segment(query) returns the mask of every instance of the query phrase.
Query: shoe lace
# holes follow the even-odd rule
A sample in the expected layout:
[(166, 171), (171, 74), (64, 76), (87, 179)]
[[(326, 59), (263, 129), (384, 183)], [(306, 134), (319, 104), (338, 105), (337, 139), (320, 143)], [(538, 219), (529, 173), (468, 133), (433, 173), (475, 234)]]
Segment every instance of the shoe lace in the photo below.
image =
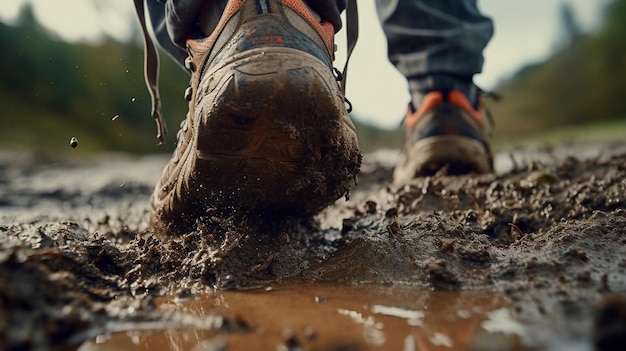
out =
[[(488, 91), (481, 89), (483, 88), (478, 87), (479, 92), (481, 97), (484, 98), (490, 99), (496, 102), (498, 102), (502, 99), (502, 95), (500, 93), (493, 91)], [(483, 105), (483, 110), (488, 121), (491, 127), (495, 127), (495, 121), (491, 113), (491, 112), (487, 107)]]
[[(339, 82), (340, 86), (344, 85), (345, 86), (344, 76), (342, 72), (338, 69), (335, 67), (333, 67), (333, 71), (336, 81)], [(346, 109), (348, 113), (352, 112), (352, 104), (347, 98), (345, 95), (345, 88), (342, 87), (343, 96)]]
[[(337, 74), (338, 80), (340, 80), (340, 84), (342, 92), (345, 98), (346, 89), (347, 71), (350, 58), (358, 40), (359, 25), (358, 18), (357, 0), (348, 0), (346, 11), (346, 24), (347, 46), (347, 50), (346, 61), (344, 65), (343, 71), (341, 74)], [(339, 69), (333, 68), (338, 73), (339, 73)], [(346, 102), (350, 102), (346, 98)]]
[(151, 96), (151, 115), (155, 120), (157, 127), (157, 145), (163, 145), (167, 134), (167, 128), (163, 117), (160, 97), (158, 85), (159, 63), (159, 57), (155, 46), (148, 32), (145, 15), (144, 0), (134, 0), (135, 9), (140, 23), (144, 41), (144, 76), (146, 84)]

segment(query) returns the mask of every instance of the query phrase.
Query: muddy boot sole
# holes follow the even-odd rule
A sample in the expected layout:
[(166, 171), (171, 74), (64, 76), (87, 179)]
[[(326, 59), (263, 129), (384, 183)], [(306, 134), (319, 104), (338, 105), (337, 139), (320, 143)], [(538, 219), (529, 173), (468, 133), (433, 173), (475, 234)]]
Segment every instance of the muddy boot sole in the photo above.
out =
[(355, 129), (347, 114), (342, 96), (336, 84), (328, 85), (330, 69), (313, 56), (291, 48), (266, 48), (248, 51), (235, 56), (208, 72), (199, 87), (201, 97), (197, 104), (192, 143), (178, 163), (184, 166), (175, 175), (187, 180), (175, 192), (164, 193), (161, 199), (153, 199), (153, 208), (165, 208), (159, 201), (169, 201), (171, 208), (184, 209), (182, 218), (167, 218), (155, 212), (152, 217), (153, 227), (159, 223), (175, 223), (178, 228), (191, 229), (195, 222), (194, 218), (201, 216), (209, 209), (256, 212), (269, 216), (302, 215), (312, 214), (331, 204), (346, 193), (355, 182), (361, 160)]
[(418, 176), (431, 175), (444, 168), (446, 168), (448, 174), (487, 173), (492, 171), (492, 158), (482, 142), (461, 136), (453, 135), (447, 135), (445, 136), (437, 136), (418, 141), (405, 154), (406, 159), (403, 167), (396, 167), (394, 171), (394, 182), (399, 183), (408, 181)]

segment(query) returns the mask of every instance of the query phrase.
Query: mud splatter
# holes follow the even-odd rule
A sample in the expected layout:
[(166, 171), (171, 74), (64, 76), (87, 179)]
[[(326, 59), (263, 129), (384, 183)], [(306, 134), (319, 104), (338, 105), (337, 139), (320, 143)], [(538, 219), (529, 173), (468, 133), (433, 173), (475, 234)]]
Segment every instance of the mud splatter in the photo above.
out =
[[(147, 228), (147, 200), (165, 159), (158, 157), (136, 159), (111, 155), (88, 161), (40, 159), (31, 155), (0, 154), (0, 343), (3, 349), (44, 349), (62, 346), (76, 346), (100, 333), (116, 330), (194, 326), (222, 333), (247, 332), (247, 320), (223, 317), (220, 322), (199, 321), (176, 311), (165, 313), (154, 300), (166, 294), (186, 298), (218, 289), (244, 289), (312, 282), (346, 285), (400, 285), (423, 290), (483, 291), (498, 294), (509, 301), (513, 319), (541, 321), (541, 315), (560, 320), (566, 332), (577, 333), (606, 351), (622, 338), (626, 287), (626, 143), (611, 144), (573, 145), (561, 148), (515, 150), (497, 155), (498, 174), (450, 176), (443, 172), (399, 185), (390, 184), (391, 162), (367, 155), (358, 187), (352, 190), (350, 201), (341, 200), (312, 219), (273, 219), (247, 213), (226, 217), (211, 213), (198, 220), (196, 230), (177, 237), (156, 237)], [(289, 348), (303, 341), (286, 335), (282, 346)], [(524, 345), (542, 345), (542, 338), (529, 336)]]

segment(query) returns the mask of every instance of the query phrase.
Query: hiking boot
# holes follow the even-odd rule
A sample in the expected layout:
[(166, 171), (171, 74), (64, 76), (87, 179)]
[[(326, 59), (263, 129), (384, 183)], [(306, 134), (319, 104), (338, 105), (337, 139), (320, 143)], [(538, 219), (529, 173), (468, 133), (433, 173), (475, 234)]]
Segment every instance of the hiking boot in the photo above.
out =
[(420, 175), (430, 175), (447, 166), (447, 174), (484, 173), (492, 171), (492, 156), (488, 142), (489, 136), (489, 121), (485, 120), (486, 114), (481, 107), (477, 109), (473, 107), (464, 94), (458, 91), (452, 91), (447, 94), (436, 90), (425, 95), (417, 110), (411, 102), (405, 119), (406, 141), (399, 165), (394, 169), (394, 182), (398, 183), (410, 180)]
[(355, 183), (361, 160), (355, 129), (348, 115), (341, 90), (332, 68), (334, 29), (329, 23), (319, 23), (301, 0), (230, 0), (217, 27), (208, 38), (187, 40), (188, 58), (185, 65), (192, 73), (190, 88), (185, 91), (185, 98), (189, 100), (189, 111), (177, 136), (177, 146), (154, 191), (151, 201), (151, 225), (156, 232), (173, 233), (195, 230), (198, 218), (213, 210), (232, 212), (257, 212), (267, 216), (308, 215), (319, 211), (347, 193), (351, 185)]

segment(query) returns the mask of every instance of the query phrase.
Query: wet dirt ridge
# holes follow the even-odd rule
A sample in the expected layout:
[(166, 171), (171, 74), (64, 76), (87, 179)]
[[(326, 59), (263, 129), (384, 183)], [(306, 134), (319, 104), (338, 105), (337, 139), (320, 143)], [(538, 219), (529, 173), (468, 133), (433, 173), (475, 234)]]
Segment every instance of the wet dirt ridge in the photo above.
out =
[(569, 145), (557, 148), (532, 148), (501, 152), (496, 159), (497, 174), (448, 177), (445, 171), (401, 185), (389, 184), (395, 153), (367, 154), (358, 186), (353, 190), (349, 201), (341, 200), (314, 218), (269, 220), (245, 212), (225, 216), (210, 212), (198, 221), (197, 230), (178, 237), (157, 238), (147, 228), (147, 201), (166, 158), (157, 157), (135, 158), (111, 154), (85, 161), (40, 159), (28, 154), (1, 154), (0, 162), (0, 349), (73, 347), (109, 331), (188, 326), (227, 334), (252, 332), (244, 316), (200, 319), (176, 311), (164, 312), (156, 303), (158, 296), (171, 295), (186, 298), (215, 289), (250, 289), (310, 282), (346, 285), (400, 285), (422, 290), (481, 291), (497, 294), (509, 302), (514, 319), (539, 321), (548, 317), (560, 320), (564, 333), (575, 333), (605, 351), (625, 340), (626, 322), (626, 142)]

